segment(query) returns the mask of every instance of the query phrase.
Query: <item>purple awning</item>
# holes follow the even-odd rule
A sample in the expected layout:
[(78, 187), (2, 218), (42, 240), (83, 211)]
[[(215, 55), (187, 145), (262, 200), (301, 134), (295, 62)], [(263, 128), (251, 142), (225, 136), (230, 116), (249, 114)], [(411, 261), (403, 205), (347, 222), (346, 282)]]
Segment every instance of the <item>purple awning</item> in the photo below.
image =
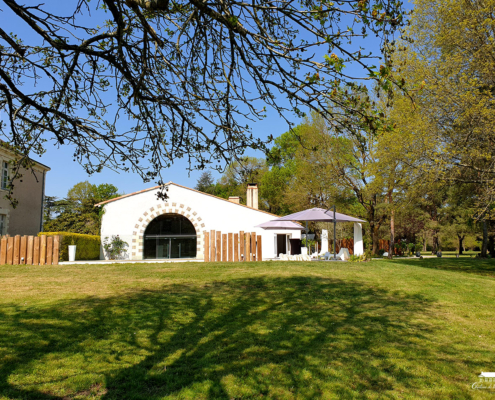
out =
[[(322, 221), (333, 222), (333, 211), (320, 208), (312, 208), (285, 216), (280, 218), (274, 221)], [(336, 218), (335, 217), (336, 222), (367, 222), (357, 218), (336, 212), (335, 214)]]
[(260, 227), (264, 229), (268, 229), (293, 230), (305, 230), (305, 228), (298, 224), (290, 221), (286, 221), (274, 220), (273, 221), (269, 221), (256, 226), (256, 227)]

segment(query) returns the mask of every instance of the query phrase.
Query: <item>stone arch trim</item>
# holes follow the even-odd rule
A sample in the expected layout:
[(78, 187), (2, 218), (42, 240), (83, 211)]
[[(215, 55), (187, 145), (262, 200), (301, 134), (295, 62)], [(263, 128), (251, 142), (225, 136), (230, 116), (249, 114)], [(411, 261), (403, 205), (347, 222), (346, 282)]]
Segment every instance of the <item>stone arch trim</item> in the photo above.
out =
[(178, 203), (170, 203), (160, 203), (153, 207), (151, 207), (145, 211), (135, 224), (133, 230), (131, 250), (131, 258), (134, 260), (143, 260), (144, 233), (150, 222), (157, 217), (164, 214), (177, 214), (182, 215), (189, 219), (195, 228), (197, 237), (197, 259), (204, 259), (203, 242), (203, 232), (205, 229), (205, 224), (202, 218), (191, 207)]

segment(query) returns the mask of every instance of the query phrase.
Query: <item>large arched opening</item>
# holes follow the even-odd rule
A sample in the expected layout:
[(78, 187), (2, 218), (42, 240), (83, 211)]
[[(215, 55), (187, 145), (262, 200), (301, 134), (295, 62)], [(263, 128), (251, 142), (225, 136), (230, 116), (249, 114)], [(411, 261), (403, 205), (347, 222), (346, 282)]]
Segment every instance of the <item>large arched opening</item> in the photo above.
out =
[(196, 230), (192, 222), (184, 216), (179, 214), (162, 214), (152, 220), (146, 228), (144, 234), (143, 259), (167, 259), (190, 258), (196, 258), (197, 252), (197, 235)]

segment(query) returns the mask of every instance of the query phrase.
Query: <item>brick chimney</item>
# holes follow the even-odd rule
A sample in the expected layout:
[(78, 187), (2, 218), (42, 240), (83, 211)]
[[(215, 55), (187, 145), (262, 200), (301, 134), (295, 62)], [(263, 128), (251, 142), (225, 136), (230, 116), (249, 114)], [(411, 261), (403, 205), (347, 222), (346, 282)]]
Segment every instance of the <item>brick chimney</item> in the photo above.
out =
[(256, 183), (249, 183), (247, 187), (247, 206), (256, 209), (258, 209), (258, 187)]
[(227, 199), (231, 202), (232, 202), (236, 204), (240, 204), (240, 197), (238, 196), (231, 196)]

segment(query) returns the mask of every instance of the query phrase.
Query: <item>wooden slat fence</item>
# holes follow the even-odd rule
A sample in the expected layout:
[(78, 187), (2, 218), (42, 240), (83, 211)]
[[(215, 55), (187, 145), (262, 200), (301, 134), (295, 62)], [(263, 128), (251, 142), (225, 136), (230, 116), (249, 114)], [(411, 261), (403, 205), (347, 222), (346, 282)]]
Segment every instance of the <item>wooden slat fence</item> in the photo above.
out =
[[(347, 239), (337, 239), (336, 244), (336, 252), (338, 253), (341, 248), (347, 248), (350, 254), (353, 254), (354, 245), (354, 241), (351, 237)], [(389, 240), (380, 239), (378, 245), (378, 249), (383, 251), (389, 252)], [(402, 250), (395, 248), (393, 253), (396, 255), (402, 255)], [(329, 243), (329, 251), (332, 252), (333, 250), (333, 242), (330, 238)]]
[[(338, 253), (339, 252), (341, 248), (347, 248), (351, 256), (352, 254), (353, 256), (354, 246), (354, 239), (350, 238), (346, 239), (337, 239), (336, 242), (336, 253)], [(328, 248), (330, 253), (334, 252), (333, 251), (333, 240), (329, 238), (329, 243)], [(303, 238), (303, 242), (304, 244), (304, 240)]]
[[(381, 239), (379, 241), (379, 250), (383, 250), (387, 252), (389, 252), (390, 241), (389, 240)], [(403, 250), (399, 248), (394, 248), (394, 255), (398, 255), (399, 256), (403, 255)], [(401, 241), (399, 240), (394, 243), (400, 243)]]
[(383, 250), (387, 252), (389, 251), (389, 240), (381, 239), (379, 241), (379, 250)]
[(262, 261), (262, 237), (254, 232), (247, 232), (241, 231), (238, 233), (224, 233), (213, 230), (209, 232), (204, 230), (204, 258), (205, 262), (225, 261), (226, 262), (257, 261)]
[(36, 236), (23, 236), (18, 235), (14, 236), (2, 236), (0, 239), (0, 265), (8, 264), (9, 265), (58, 265), (59, 261), (59, 255), (61, 239), (59, 235), (53, 236), (41, 236), (41, 238)]

